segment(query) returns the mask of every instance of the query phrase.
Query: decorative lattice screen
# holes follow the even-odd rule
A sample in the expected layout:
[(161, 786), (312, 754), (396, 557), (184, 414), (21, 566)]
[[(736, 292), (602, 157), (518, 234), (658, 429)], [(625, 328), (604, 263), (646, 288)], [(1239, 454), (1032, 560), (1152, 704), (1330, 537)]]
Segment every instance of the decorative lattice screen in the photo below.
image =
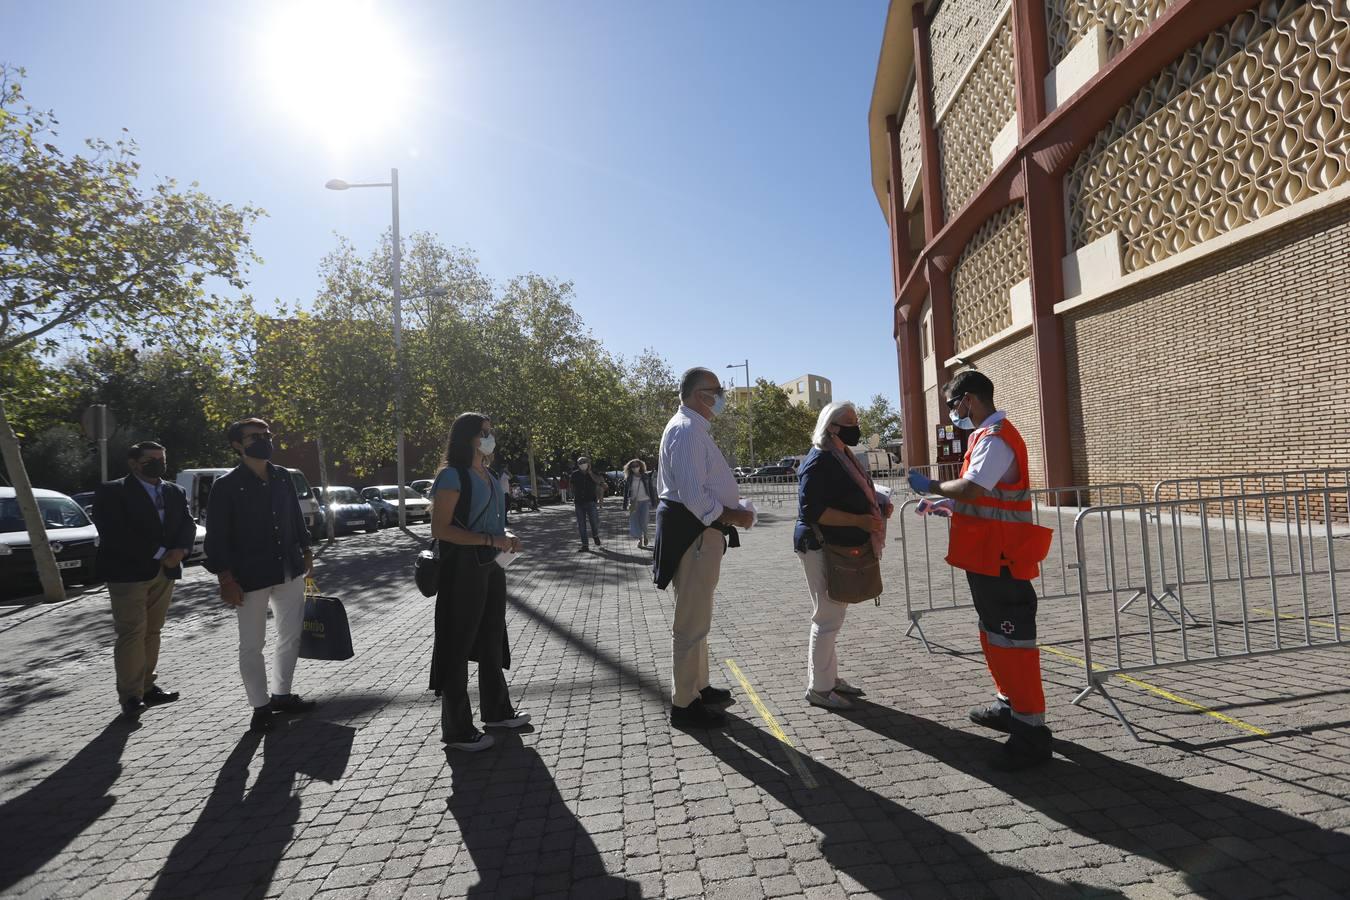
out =
[(1189, 50), (1150, 81), (1081, 154), (1066, 176), (1071, 250), (1114, 231), (1122, 233), (1123, 271), (1134, 271), (1345, 182), (1350, 178), (1350, 0), (1266, 0)]
[(983, 225), (974, 235), (958, 259), (952, 278), (954, 346), (958, 353), (1012, 326), (1010, 291), (1013, 286), (1028, 277), (1028, 257), (1026, 219), (1023, 204), (1017, 203), (1005, 208)]

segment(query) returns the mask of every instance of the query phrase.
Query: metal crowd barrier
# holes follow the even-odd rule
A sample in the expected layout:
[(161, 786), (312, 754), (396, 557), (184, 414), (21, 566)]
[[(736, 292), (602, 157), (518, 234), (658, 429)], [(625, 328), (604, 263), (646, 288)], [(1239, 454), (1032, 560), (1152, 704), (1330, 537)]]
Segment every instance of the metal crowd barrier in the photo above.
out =
[[(1177, 526), (1182, 520), (1194, 519), (1200, 497), (1241, 496), (1250, 500), (1220, 507), (1218, 527), (1224, 550), (1222, 581), (1231, 581), (1239, 575), (1252, 578), (1250, 545), (1245, 548), (1246, 572), (1233, 571), (1244, 555), (1230, 553), (1229, 540), (1250, 539), (1249, 516), (1256, 512), (1268, 520), (1273, 513), (1282, 514), (1284, 555), (1282, 573), (1291, 574), (1299, 556), (1296, 552), (1296, 522), (1306, 514), (1311, 527), (1317, 504), (1307, 503), (1293, 516), (1279, 503), (1272, 504), (1270, 497), (1277, 493), (1322, 488), (1334, 490), (1350, 487), (1350, 467), (1323, 467), (1282, 472), (1262, 472), (1176, 478), (1159, 481), (1153, 488), (1152, 497), (1160, 581), (1160, 591), (1135, 592), (1123, 604), (1120, 611), (1126, 611), (1136, 600), (1147, 597), (1150, 606), (1176, 621), (1178, 616), (1190, 616), (1179, 596), (1185, 585), (1195, 583), (1195, 573), (1187, 574), (1185, 532)], [(1168, 540), (1164, 538), (1164, 507), (1172, 520)], [(1305, 560), (1314, 573), (1318, 571), (1316, 558)], [(1328, 522), (1338, 521), (1334, 509), (1328, 511)], [(1179, 608), (1175, 615), (1167, 604), (1168, 599)]]
[[(917, 635), (929, 652), (933, 652), (920, 621), (922, 617), (950, 610), (973, 611), (973, 602), (964, 576), (944, 561), (951, 519), (914, 514), (921, 497), (912, 496), (899, 503), (890, 525), (898, 534), (901, 551), (906, 610), (909, 624), (904, 636)], [(1095, 504), (1121, 507), (1121, 525), (1125, 525), (1126, 509), (1142, 509), (1147, 501), (1143, 486), (1134, 482), (1113, 482), (1098, 484), (1032, 490), (1033, 521), (1055, 531), (1054, 541), (1035, 584), (1040, 601), (1078, 596), (1079, 584), (1077, 561), (1082, 552), (1065, 536), (1077, 510)], [(1147, 551), (1136, 541), (1121, 548), (1126, 560), (1136, 559)], [(1126, 565), (1125, 572), (1138, 574), (1139, 566)], [(1141, 582), (1134, 587), (1144, 590)]]
[[(1339, 595), (1350, 567), (1350, 528), (1336, 525), (1350, 517), (1350, 483), (1333, 483), (1334, 479), (1306, 489), (1250, 491), (1159, 499), (1175, 485), (1195, 484), (1196, 478), (1161, 482), (1151, 502), (1100, 504), (1081, 511), (1075, 518), (1074, 531), (1086, 685), (1073, 702), (1078, 704), (1094, 691), (1102, 695), (1131, 736), (1139, 736), (1106, 690), (1105, 681), (1114, 675), (1199, 663), (1213, 663), (1346, 644), (1340, 621)], [(1126, 615), (1133, 600), (1148, 597), (1141, 614)], [(1160, 601), (1170, 597), (1177, 610), (1175, 615)], [(1263, 476), (1243, 476), (1250, 485)], [(1094, 553), (1100, 535), (1102, 555)]]
[[(756, 476), (744, 476), (737, 479), (740, 495), (760, 503), (785, 504), (796, 504), (798, 499), (798, 477), (794, 475)], [(907, 481), (907, 469), (898, 467), (885, 472), (873, 473), (873, 482), (891, 489), (893, 495), (899, 493), (912, 494)], [(938, 480), (952, 480), (959, 476), (960, 463), (947, 463), (912, 467), (923, 472), (930, 478)]]
[(752, 476), (738, 479), (738, 489), (741, 497), (754, 500), (758, 504), (772, 503), (797, 505), (798, 478), (794, 475), (776, 475), (757, 478)]

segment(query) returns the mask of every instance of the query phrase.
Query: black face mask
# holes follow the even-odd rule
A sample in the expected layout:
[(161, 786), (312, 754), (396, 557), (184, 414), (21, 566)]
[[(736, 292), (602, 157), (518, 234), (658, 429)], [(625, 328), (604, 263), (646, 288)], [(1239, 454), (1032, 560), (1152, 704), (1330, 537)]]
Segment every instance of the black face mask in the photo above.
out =
[(851, 447), (855, 446), (859, 443), (861, 436), (860, 426), (855, 425), (853, 426), (839, 426), (838, 436), (844, 444)]
[(142, 475), (151, 478), (157, 478), (162, 476), (166, 470), (166, 466), (164, 461), (156, 458), (150, 458), (143, 461), (140, 466)]
[(244, 454), (250, 457), (261, 460), (267, 460), (271, 458), (273, 451), (273, 446), (270, 440), (266, 439), (257, 439), (245, 447)]

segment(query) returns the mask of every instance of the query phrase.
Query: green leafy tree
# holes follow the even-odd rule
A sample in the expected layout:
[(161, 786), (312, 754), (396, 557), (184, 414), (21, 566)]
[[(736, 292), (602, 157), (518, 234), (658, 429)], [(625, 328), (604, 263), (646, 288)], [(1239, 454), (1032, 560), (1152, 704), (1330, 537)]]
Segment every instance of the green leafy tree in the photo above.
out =
[[(58, 147), (55, 115), (32, 108), (22, 100), (22, 70), (0, 65), (0, 254), (0, 353), (21, 349), (50, 352), (66, 337), (90, 339), (102, 334), (151, 333), (168, 327), (180, 334), (209, 335), (212, 315), (221, 303), (207, 287), (220, 284), (242, 290), (250, 253), (248, 228), (261, 210), (220, 203), (191, 185), (184, 189), (169, 178), (144, 187), (133, 141), (125, 135), (114, 141), (87, 139), (84, 153), (67, 154)], [(0, 454), (16, 490), (47, 599), (62, 600), (64, 592), (23, 464), (18, 441), (0, 397)]]
[[(326, 495), (329, 486), (328, 463), (334, 457), (357, 469), (377, 466), (394, 452), (392, 406), (394, 383), (392, 335), (387, 325), (367, 319), (343, 320), (281, 309), (281, 317), (257, 317), (254, 321), (255, 340), (253, 389), (261, 411), (294, 438), (316, 443), (320, 481)], [(328, 517), (329, 538), (333, 537), (333, 519)]]
[(727, 411), (715, 420), (713, 434), (729, 458), (748, 460), (748, 450), (745, 417), (752, 412), (756, 461), (775, 461), (783, 456), (803, 454), (809, 450), (817, 413), (807, 407), (793, 403), (788, 392), (762, 378), (757, 379), (750, 400), (753, 409), (747, 411), (740, 405), (729, 405)]
[(214, 280), (242, 290), (247, 264), (253, 259), (247, 230), (261, 210), (220, 203), (191, 185), (183, 189), (171, 178), (143, 188), (135, 142), (125, 135), (114, 141), (86, 139), (87, 154), (65, 155), (56, 144), (55, 117), (23, 103), (19, 69), (0, 68), (0, 207), (6, 211), (0, 218), (0, 282), (0, 352), (34, 341), (43, 349), (53, 349), (62, 330), (85, 336), (108, 330), (144, 331), (155, 324), (207, 333), (216, 299), (206, 288)]
[(859, 422), (864, 441), (874, 434), (880, 438), (882, 445), (891, 444), (900, 440), (902, 423), (901, 414), (884, 395), (876, 394), (866, 406), (859, 409)]
[(629, 363), (625, 377), (625, 386), (631, 398), (634, 433), (634, 454), (651, 462), (658, 455), (660, 438), (666, 424), (679, 405), (679, 382), (669, 363), (652, 348), (647, 348)]

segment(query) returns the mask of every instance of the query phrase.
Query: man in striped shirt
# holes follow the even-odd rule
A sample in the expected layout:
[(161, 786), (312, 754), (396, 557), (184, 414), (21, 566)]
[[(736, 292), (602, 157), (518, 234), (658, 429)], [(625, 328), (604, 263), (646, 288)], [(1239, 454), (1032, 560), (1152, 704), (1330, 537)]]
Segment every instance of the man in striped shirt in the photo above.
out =
[(732, 702), (730, 691), (709, 686), (707, 641), (722, 558), (727, 546), (739, 546), (736, 526), (750, 528), (754, 514), (741, 508), (737, 483), (731, 469), (710, 435), (710, 422), (725, 406), (725, 393), (715, 372), (701, 367), (688, 370), (681, 378), (681, 406), (667, 424), (661, 440), (658, 471), (658, 508), (653, 581), (663, 590), (667, 583), (674, 584), (675, 612), (672, 633), (673, 679), (671, 723), (678, 727), (710, 727), (725, 724), (725, 717), (719, 708)]

